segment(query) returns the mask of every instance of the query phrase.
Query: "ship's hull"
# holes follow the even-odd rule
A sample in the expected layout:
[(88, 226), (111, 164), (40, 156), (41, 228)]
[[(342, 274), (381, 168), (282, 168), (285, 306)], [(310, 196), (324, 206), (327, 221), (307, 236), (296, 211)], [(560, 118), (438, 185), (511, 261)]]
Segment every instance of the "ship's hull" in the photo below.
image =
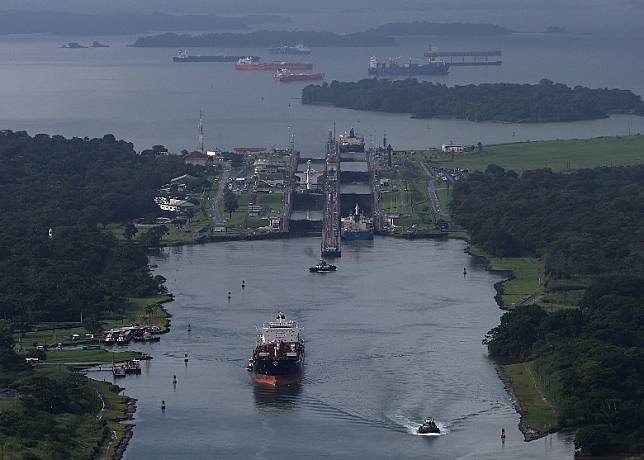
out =
[(304, 63), (245, 63), (241, 64), (240, 63), (236, 64), (236, 70), (261, 71), (277, 71), (281, 69), (294, 70), (310, 70), (313, 68), (312, 64)]
[[(188, 63), (219, 62), (236, 62), (243, 58), (248, 57), (245, 56), (219, 55), (213, 56), (194, 56), (180, 57), (178, 56), (173, 58), (173, 62), (182, 63)], [(258, 61), (260, 57), (256, 56), (252, 56), (253, 61)]]
[(364, 144), (344, 145), (340, 144), (339, 149), (340, 153), (363, 153), (365, 152), (365, 148)]
[(303, 359), (299, 360), (273, 360), (269, 358), (268, 359), (256, 360), (253, 364), (251, 372), (251, 377), (254, 383), (261, 385), (276, 386), (281, 386), (288, 385), (299, 382), (302, 378), (303, 374)]
[(380, 76), (404, 76), (427, 75), (447, 75), (449, 71), (449, 64), (427, 64), (425, 65), (397, 66), (390, 66), (370, 67), (368, 70), (369, 75)]
[(359, 240), (370, 240), (374, 238), (373, 231), (366, 230), (364, 231), (349, 231), (341, 230), (341, 238), (346, 241)]

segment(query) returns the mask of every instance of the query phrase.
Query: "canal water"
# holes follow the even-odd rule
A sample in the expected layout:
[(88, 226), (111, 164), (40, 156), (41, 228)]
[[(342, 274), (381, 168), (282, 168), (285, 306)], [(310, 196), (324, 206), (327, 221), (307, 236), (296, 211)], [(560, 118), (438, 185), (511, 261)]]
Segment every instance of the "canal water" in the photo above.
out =
[[(130, 396), (138, 399), (134, 435), (124, 458), (129, 459), (290, 458), (402, 458), (555, 459), (572, 458), (573, 448), (569, 436), (555, 435), (526, 444), (518, 428), (519, 418), (480, 339), (499, 322), (501, 312), (495, 304), (493, 284), (500, 279), (464, 253), (464, 242), (427, 240), (411, 241), (379, 237), (367, 244), (345, 245), (335, 274), (310, 274), (307, 269), (317, 261), (320, 238), (221, 243), (165, 249), (151, 261), (159, 266), (154, 272), (163, 275), (176, 300), (166, 306), (172, 314), (172, 330), (157, 343), (131, 345), (155, 358), (146, 362), (141, 376), (130, 376), (118, 382)], [(305, 377), (301, 385), (284, 391), (261, 390), (252, 386), (244, 366), (255, 345), (255, 326), (272, 318), (279, 309), (305, 329), (306, 351)], [(445, 434), (439, 436), (417, 436), (413, 429), (427, 416), (433, 416)], [(502, 445), (499, 434), (504, 427), (508, 437)], [(168, 405), (164, 414), (160, 408), (162, 399)], [(111, 374), (92, 375), (111, 380)], [(171, 381), (177, 375), (176, 389)]]
[[(385, 132), (394, 148), (421, 149), (452, 141), (466, 144), (511, 142), (644, 133), (644, 117), (614, 116), (607, 119), (567, 123), (516, 124), (449, 120), (415, 120), (404, 114), (359, 111), (323, 106), (302, 105), (300, 98), (305, 82), (282, 84), (274, 81), (270, 72), (240, 72), (230, 63), (174, 64), (171, 59), (178, 50), (171, 48), (135, 48), (126, 46), (136, 40), (135, 36), (103, 37), (56, 37), (36, 35), (32, 36), (0, 36), (0, 128), (72, 136), (101, 136), (108, 132), (134, 143), (139, 150), (163, 143), (173, 151), (197, 148), (197, 124), (200, 109), (204, 111), (206, 147), (229, 149), (238, 146), (286, 146), (292, 126), (297, 148), (306, 153), (320, 153), (334, 120), (341, 131), (353, 126), (371, 143), (380, 143)], [(442, 50), (503, 50), (503, 65), (494, 67), (453, 67), (448, 76), (428, 77), (432, 81), (449, 85), (459, 85), (500, 82), (535, 83), (544, 78), (572, 85), (629, 89), (644, 96), (644, 60), (640, 58), (644, 43), (644, 33), (622, 35), (601, 30), (590, 35), (574, 34), (568, 35), (524, 33), (499, 37), (400, 37), (398, 47), (315, 48), (310, 56), (292, 56), (293, 60), (312, 62), (315, 70), (326, 73), (326, 80), (354, 81), (367, 77), (369, 57), (422, 57), (430, 43)], [(254, 54), (266, 61), (277, 59), (264, 49), (196, 49), (188, 50), (194, 54)], [(59, 48), (62, 43), (73, 41), (84, 43), (94, 39), (110, 44), (110, 48), (69, 50)]]

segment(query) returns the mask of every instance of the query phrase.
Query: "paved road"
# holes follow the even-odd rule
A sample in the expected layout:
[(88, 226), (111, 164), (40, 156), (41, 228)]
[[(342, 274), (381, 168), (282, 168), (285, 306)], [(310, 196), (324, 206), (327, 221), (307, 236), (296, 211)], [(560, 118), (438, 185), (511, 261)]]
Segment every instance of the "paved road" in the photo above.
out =
[(439, 215), (442, 219), (451, 224), (450, 217), (442, 208), (436, 193), (436, 189), (433, 182), (436, 178), (432, 173), (425, 163), (421, 161), (420, 163), (425, 172), (429, 177), (427, 188), (434, 212)]
[(213, 202), (213, 209), (212, 220), (215, 225), (224, 223), (219, 208), (219, 204), (223, 197), (225, 188), (227, 184), (230, 173), (230, 167), (227, 163), (223, 172), (219, 182), (217, 193)]

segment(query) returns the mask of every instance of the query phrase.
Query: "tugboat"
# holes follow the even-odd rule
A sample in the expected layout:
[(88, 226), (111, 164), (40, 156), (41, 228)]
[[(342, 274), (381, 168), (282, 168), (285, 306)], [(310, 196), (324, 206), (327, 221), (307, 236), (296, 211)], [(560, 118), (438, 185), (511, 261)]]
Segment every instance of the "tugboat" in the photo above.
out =
[(287, 320), (283, 312), (278, 312), (274, 321), (265, 322), (262, 326), (257, 328), (257, 343), (252, 357), (249, 361), (247, 368), (255, 384), (266, 385), (275, 387), (297, 383), (302, 379), (305, 353), (301, 327), (294, 321)]
[(434, 418), (428, 417), (418, 429), (418, 434), (440, 434), (440, 430), (437, 426), (433, 419)]
[(309, 268), (310, 273), (311, 272), (320, 273), (332, 272), (336, 271), (337, 266), (327, 263), (325, 260), (321, 259), (316, 265)]

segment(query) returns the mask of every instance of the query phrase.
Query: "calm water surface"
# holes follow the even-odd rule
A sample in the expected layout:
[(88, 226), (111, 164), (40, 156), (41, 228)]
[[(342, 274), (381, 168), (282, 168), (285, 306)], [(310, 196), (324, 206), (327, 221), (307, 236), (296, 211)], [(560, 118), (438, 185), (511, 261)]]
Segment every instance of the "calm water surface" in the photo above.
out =
[[(517, 428), (518, 417), (481, 343), (483, 334), (498, 323), (501, 312), (493, 302), (493, 283), (500, 279), (472, 261), (459, 241), (407, 241), (378, 238), (371, 244), (344, 246), (338, 272), (324, 275), (307, 273), (319, 253), (319, 238), (276, 241), (236, 242), (167, 249), (153, 260), (177, 299), (167, 307), (173, 315), (172, 329), (159, 343), (132, 346), (152, 354), (141, 376), (132, 376), (122, 381), (128, 395), (139, 399), (134, 436), (126, 455), (126, 459), (300, 458), (419, 458), (550, 459), (573, 458), (571, 440), (560, 434), (526, 444)], [(255, 326), (272, 317), (279, 308), (305, 328), (306, 354), (305, 379), (298, 388), (280, 392), (260, 391), (251, 384), (244, 366), (254, 347)], [(435, 417), (446, 434), (436, 437), (416, 436), (412, 431), (428, 414)], [(506, 428), (508, 439), (503, 446), (499, 439), (500, 428)], [(161, 399), (167, 403), (165, 415), (160, 410)], [(190, 362), (184, 366), (183, 353), (189, 353)], [(173, 389), (172, 376), (177, 374), (178, 386)], [(468, 277), (463, 280), (462, 269), (468, 266)]]
[[(304, 82), (281, 84), (274, 82), (269, 72), (237, 72), (232, 63), (175, 64), (170, 61), (176, 49), (128, 48), (136, 37), (90, 37), (0, 36), (0, 128), (62, 134), (69, 136), (101, 136), (108, 132), (133, 142), (139, 150), (160, 143), (176, 150), (197, 148), (197, 119), (200, 108), (205, 112), (206, 145), (229, 149), (235, 146), (271, 146), (288, 144), (288, 126), (294, 127), (297, 145), (304, 152), (320, 151), (334, 119), (341, 130), (353, 125), (370, 141), (379, 142), (385, 132), (393, 145), (402, 148), (422, 148), (447, 142), (488, 143), (611, 135), (644, 132), (644, 117), (617, 116), (604, 120), (568, 123), (522, 124), (477, 123), (449, 120), (413, 120), (403, 114), (374, 113), (327, 107), (303, 106), (299, 99)], [(568, 84), (630, 89), (644, 96), (644, 61), (641, 57), (644, 41), (643, 34), (620, 35), (595, 33), (591, 35), (554, 35), (526, 33), (503, 37), (408, 37), (398, 39), (400, 46), (388, 48), (318, 48), (309, 56), (291, 58), (313, 62), (315, 69), (326, 72), (327, 81), (365, 79), (369, 56), (420, 57), (431, 43), (444, 50), (503, 49), (504, 64), (500, 67), (452, 68), (449, 76), (432, 78), (447, 85), (492, 82), (534, 83), (545, 77)], [(193, 53), (259, 54), (269, 61), (276, 57), (266, 54), (266, 49), (191, 49)], [(58, 48), (68, 41), (86, 42), (96, 38), (113, 46), (109, 48), (70, 50)]]

